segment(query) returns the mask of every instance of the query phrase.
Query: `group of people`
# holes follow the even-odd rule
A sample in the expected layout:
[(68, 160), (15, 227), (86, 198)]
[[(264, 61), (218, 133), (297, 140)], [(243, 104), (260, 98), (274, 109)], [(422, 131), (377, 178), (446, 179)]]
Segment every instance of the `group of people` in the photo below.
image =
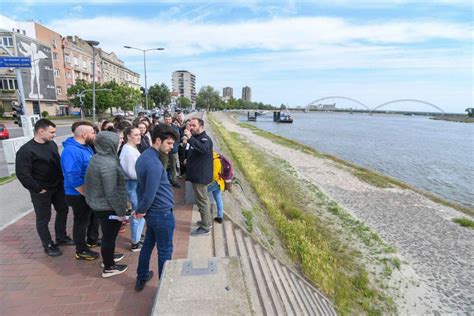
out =
[[(221, 193), (224, 189), (224, 182), (220, 176), (219, 155), (213, 151), (213, 143), (204, 130), (203, 119), (193, 118), (186, 121), (180, 112), (173, 117), (166, 113), (162, 122), (155, 118), (140, 117), (131, 122), (119, 117), (113, 121), (101, 120), (98, 127), (87, 121), (76, 122), (71, 126), (72, 136), (64, 141), (61, 156), (55, 142), (56, 124), (46, 119), (37, 120), (34, 129), (34, 138), (21, 147), (16, 156), (16, 175), (24, 187), (29, 190), (36, 216), (36, 228), (46, 254), (55, 257), (62, 254), (59, 246), (76, 246), (75, 259), (93, 261), (102, 256), (102, 277), (106, 278), (123, 273), (128, 269), (127, 265), (117, 263), (124, 258), (124, 254), (115, 252), (115, 242), (123, 224), (129, 221), (130, 227), (131, 252), (140, 252), (135, 289), (141, 291), (154, 274), (149, 268), (149, 262), (154, 246), (158, 248), (158, 276), (162, 273), (164, 263), (172, 258), (175, 221), (173, 212), (174, 202), (172, 186), (179, 188), (178, 177), (185, 176), (192, 184), (195, 200), (202, 218), (192, 235), (201, 236), (209, 234), (212, 227), (209, 194), (215, 196), (217, 207), (216, 222), (222, 223), (224, 213)], [(73, 212), (73, 231), (72, 239), (65, 233), (69, 206)], [(51, 218), (51, 204), (56, 211), (55, 226), (55, 241), (53, 241), (48, 225)], [(100, 246), (100, 254), (90, 249)], [(144, 225), (147, 231), (142, 243)], [(99, 225), (102, 235), (99, 239)]]

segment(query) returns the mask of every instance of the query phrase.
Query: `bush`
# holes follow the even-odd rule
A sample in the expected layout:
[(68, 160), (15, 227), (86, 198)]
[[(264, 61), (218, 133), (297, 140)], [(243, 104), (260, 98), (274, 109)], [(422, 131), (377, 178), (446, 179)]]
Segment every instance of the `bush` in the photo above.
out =
[(45, 111), (44, 110), (41, 114), (42, 119), (43, 118), (45, 118), (49, 117), (49, 112)]

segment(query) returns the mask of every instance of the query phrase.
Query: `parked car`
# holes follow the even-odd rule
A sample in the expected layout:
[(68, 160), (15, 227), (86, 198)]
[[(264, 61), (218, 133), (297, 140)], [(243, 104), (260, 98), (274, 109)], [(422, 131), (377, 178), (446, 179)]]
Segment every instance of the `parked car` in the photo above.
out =
[(9, 139), (9, 132), (7, 128), (4, 124), (0, 124), (0, 139)]

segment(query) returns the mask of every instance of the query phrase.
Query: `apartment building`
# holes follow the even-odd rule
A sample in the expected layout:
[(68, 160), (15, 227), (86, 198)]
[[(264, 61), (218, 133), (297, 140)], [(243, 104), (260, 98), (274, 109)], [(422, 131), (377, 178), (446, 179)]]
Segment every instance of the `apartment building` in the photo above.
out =
[(107, 82), (115, 80), (118, 83), (122, 83), (126, 84), (130, 87), (137, 89), (140, 89), (140, 84), (139, 80), (140, 76), (138, 73), (134, 72), (129, 69), (125, 67), (124, 62), (118, 58), (114, 52), (108, 53), (99, 48), (101, 68), (103, 71), (103, 76), (101, 82)]
[(193, 110), (195, 108), (196, 102), (196, 79), (195, 75), (188, 71), (184, 70), (179, 70), (172, 73), (172, 91), (177, 93), (179, 97), (183, 96), (187, 98), (191, 101)]
[(227, 101), (233, 98), (233, 88), (231, 87), (224, 87), (223, 90), (223, 95), (222, 99), (225, 101)]
[(242, 100), (245, 101), (251, 102), (251, 88), (247, 86), (246, 86), (242, 88)]

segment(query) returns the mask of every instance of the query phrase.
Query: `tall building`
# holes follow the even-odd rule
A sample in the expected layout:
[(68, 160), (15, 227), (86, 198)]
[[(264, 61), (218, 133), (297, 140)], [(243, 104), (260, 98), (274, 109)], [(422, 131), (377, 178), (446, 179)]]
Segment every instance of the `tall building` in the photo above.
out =
[(251, 102), (251, 88), (247, 86), (246, 86), (242, 88), (242, 100), (245, 101)]
[(191, 101), (193, 110), (195, 108), (196, 102), (196, 90), (195, 86), (196, 82), (196, 78), (194, 74), (184, 70), (179, 70), (172, 73), (172, 91), (177, 92), (179, 97), (183, 96), (187, 98)]
[(233, 88), (231, 87), (224, 87), (223, 90), (223, 98), (221, 98), (225, 101), (227, 101), (233, 98)]

